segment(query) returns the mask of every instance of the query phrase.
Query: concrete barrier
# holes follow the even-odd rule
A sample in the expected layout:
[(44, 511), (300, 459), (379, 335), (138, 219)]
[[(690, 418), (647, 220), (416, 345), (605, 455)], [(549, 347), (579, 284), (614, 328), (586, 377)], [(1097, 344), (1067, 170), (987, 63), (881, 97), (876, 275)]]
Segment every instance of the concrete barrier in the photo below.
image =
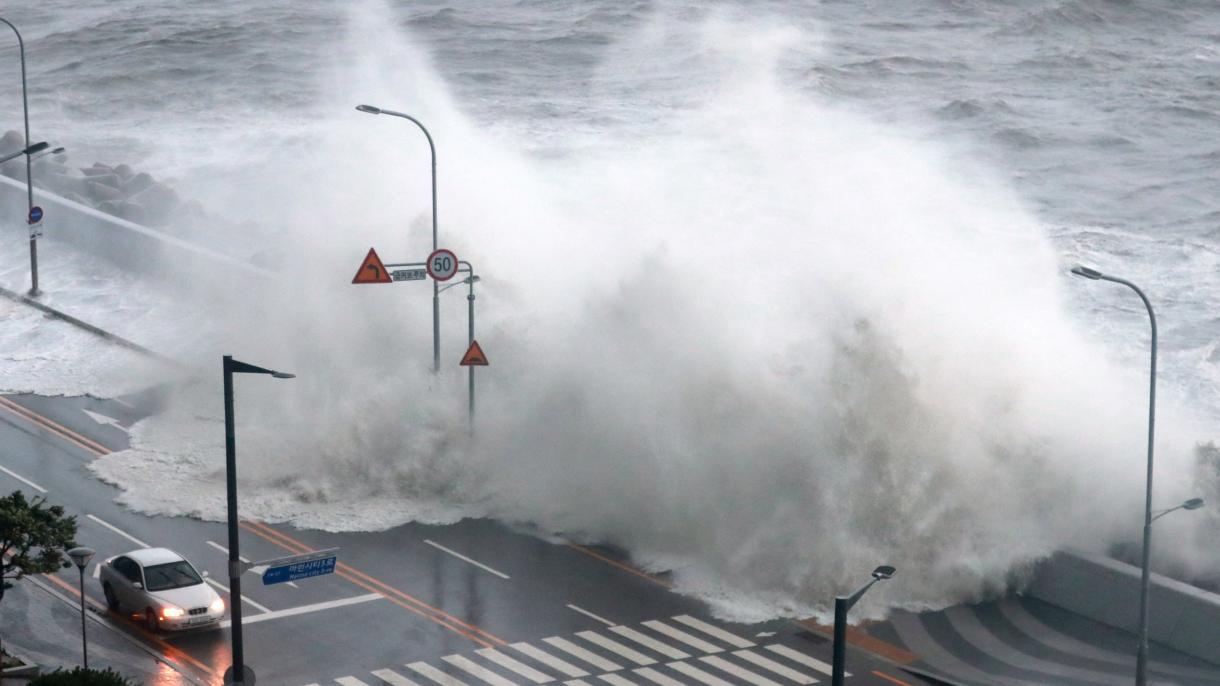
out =
[[(1078, 551), (1060, 551), (1039, 566), (1025, 594), (1111, 626), (1134, 633), (1138, 631), (1141, 570), (1137, 567), (1106, 557)], [(1150, 605), (1149, 640), (1207, 661), (1220, 664), (1220, 596), (1154, 573), (1151, 577), (1149, 601)]]
[[(107, 260), (121, 267), (144, 274), (177, 278), (199, 276), (230, 278), (270, 278), (274, 273), (249, 262), (145, 226), (116, 217), (50, 192), (35, 187), (35, 203), (44, 208), (44, 234), (39, 243), (66, 243), (80, 250)], [(0, 175), (0, 216), (25, 218), (27, 202), (25, 182)]]

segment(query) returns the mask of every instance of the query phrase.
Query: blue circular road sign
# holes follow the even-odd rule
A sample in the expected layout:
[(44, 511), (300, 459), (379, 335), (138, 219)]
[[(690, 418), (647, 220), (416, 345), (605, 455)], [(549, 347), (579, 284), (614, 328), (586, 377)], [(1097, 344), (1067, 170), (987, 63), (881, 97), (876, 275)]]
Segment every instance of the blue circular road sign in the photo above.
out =
[(33, 224), (40, 222), (43, 217), (43, 209), (39, 206), (30, 207), (28, 223)]

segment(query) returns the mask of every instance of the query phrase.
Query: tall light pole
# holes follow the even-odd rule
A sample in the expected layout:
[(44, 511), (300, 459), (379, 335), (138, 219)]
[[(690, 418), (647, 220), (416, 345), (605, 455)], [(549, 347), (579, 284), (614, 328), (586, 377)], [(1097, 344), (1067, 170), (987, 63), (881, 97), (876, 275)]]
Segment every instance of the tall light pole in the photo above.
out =
[(241, 590), (240, 585), (242, 572), (239, 549), (238, 508), (237, 503), (233, 384), (233, 373), (267, 374), (280, 379), (294, 378), (293, 374), (274, 371), (235, 360), (228, 354), (223, 359), (223, 379), (226, 447), (226, 475), (228, 530), (231, 632), (233, 664), (224, 676), (224, 685), (254, 686), (254, 673), (244, 663), (241, 616)]
[(82, 644), (83, 668), (88, 670), (86, 629), (86, 599), (84, 585), (84, 571), (90, 561), (95, 554), (95, 550), (85, 547), (76, 547), (66, 552), (78, 568), (80, 575), (80, 600), (81, 610)]
[(835, 598), (834, 634), (832, 660), (832, 686), (843, 686), (845, 674), (845, 656), (847, 617), (850, 610), (877, 581), (890, 579), (897, 570), (892, 566), (884, 565), (876, 568), (871, 574), (873, 579), (850, 596), (846, 597), (839, 596)]
[[(10, 27), (16, 35), (19, 46), (21, 69), (24, 123), (24, 135), (27, 152), (31, 146), (30, 142), (28, 96), (26, 73), (26, 65), (23, 39), (17, 28), (9, 21), (0, 16), (0, 21)], [(37, 248), (36, 237), (32, 228), (29, 240), (31, 267), (31, 287), (28, 293), (31, 296), (39, 296), (37, 269)], [(28, 151), (26, 157), (27, 185), (27, 219), (34, 206), (32, 194), (32, 176), (31, 172), (32, 164)]]
[(1092, 280), (1105, 280), (1124, 285), (1135, 291), (1147, 309), (1151, 326), (1151, 340), (1147, 458), (1145, 521), (1143, 531), (1140, 604), (1136, 672), (1136, 686), (1145, 686), (1148, 657), (1148, 639), (1151, 538), (1153, 482), (1155, 406), (1157, 343), (1157, 331), (1155, 315), (1149, 300), (1137, 286), (1124, 279), (1104, 274), (1094, 269), (1077, 265), (1070, 270), (1072, 274)]
[[(431, 154), (432, 210), (432, 251), (435, 252), (438, 248), (437, 209), (436, 151), (433, 140), (428, 130), (419, 120), (408, 114), (384, 109), (369, 105), (357, 105), (356, 110), (371, 114), (385, 114), (406, 119), (417, 125), (423, 132), (427, 139)], [(433, 297), (433, 303), (434, 373), (440, 372), (439, 353), (440, 348), (439, 339), (439, 284), (433, 279), (434, 292)]]

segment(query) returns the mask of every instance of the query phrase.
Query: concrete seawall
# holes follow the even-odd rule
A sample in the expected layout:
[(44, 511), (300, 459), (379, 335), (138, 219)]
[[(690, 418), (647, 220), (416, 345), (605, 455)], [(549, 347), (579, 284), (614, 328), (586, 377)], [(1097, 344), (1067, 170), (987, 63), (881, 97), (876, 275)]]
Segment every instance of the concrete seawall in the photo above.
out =
[[(1135, 633), (1138, 629), (1141, 570), (1137, 567), (1106, 557), (1078, 551), (1060, 551), (1039, 566), (1025, 594), (1058, 606), (1111, 626)], [(1220, 665), (1220, 596), (1154, 573), (1151, 578), (1149, 640)]]

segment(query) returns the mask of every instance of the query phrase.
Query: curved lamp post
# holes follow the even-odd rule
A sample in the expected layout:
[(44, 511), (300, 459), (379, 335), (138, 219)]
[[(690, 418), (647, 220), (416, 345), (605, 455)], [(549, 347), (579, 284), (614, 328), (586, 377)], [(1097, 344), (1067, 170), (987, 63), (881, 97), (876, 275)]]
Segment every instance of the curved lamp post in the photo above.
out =
[(278, 372), (235, 360), (228, 354), (223, 359), (223, 379), (226, 449), (226, 480), (229, 562), (231, 639), (233, 664), (225, 674), (224, 683), (239, 686), (254, 686), (254, 675), (251, 669), (244, 664), (242, 633), (241, 575), (243, 570), (240, 565), (235, 446), (233, 384), (233, 373), (267, 374), (278, 379), (294, 378), (293, 374)]
[[(17, 38), (19, 47), (21, 67), (25, 144), (27, 150), (31, 147), (30, 140), (28, 98), (28, 93), (26, 75), (26, 64), (24, 50), (24, 41), (18, 29), (10, 22), (0, 16), (0, 21), (12, 29)], [(31, 297), (39, 295), (37, 269), (37, 248), (36, 237), (31, 233), (29, 246), (31, 263), (31, 287), (28, 293)], [(31, 163), (30, 156), (27, 151), (26, 161), (27, 183), (27, 218), (33, 207)]]
[(76, 547), (66, 552), (78, 568), (80, 575), (80, 595), (82, 638), (82, 645), (83, 667), (88, 671), (87, 643), (86, 634), (86, 599), (84, 585), (84, 571), (88, 564), (95, 554), (95, 550), (85, 547)]
[[(417, 125), (423, 132), (429, 144), (431, 155), (432, 207), (432, 249), (434, 253), (438, 248), (437, 211), (436, 152), (433, 140), (428, 130), (419, 120), (408, 114), (379, 108), (374, 106), (361, 104), (355, 108), (359, 111), (371, 114), (385, 114), (406, 119)], [(434, 374), (439, 372), (439, 283), (433, 278), (434, 293), (433, 298)]]
[(879, 581), (890, 579), (895, 574), (896, 570), (893, 566), (884, 565), (876, 568), (871, 574), (873, 579), (849, 597), (835, 597), (835, 610), (832, 670), (832, 686), (843, 686), (845, 673), (845, 655), (847, 616), (850, 610), (873, 585)]
[(1147, 309), (1151, 326), (1151, 340), (1149, 400), (1145, 521), (1143, 531), (1141, 586), (1136, 673), (1136, 686), (1145, 686), (1148, 656), (1148, 612), (1150, 577), (1151, 525), (1154, 518), (1152, 513), (1156, 373), (1157, 341), (1157, 329), (1154, 311), (1147, 297), (1136, 285), (1124, 279), (1104, 274), (1094, 269), (1077, 265), (1070, 270), (1072, 274), (1092, 280), (1105, 280), (1127, 286), (1138, 295)]

